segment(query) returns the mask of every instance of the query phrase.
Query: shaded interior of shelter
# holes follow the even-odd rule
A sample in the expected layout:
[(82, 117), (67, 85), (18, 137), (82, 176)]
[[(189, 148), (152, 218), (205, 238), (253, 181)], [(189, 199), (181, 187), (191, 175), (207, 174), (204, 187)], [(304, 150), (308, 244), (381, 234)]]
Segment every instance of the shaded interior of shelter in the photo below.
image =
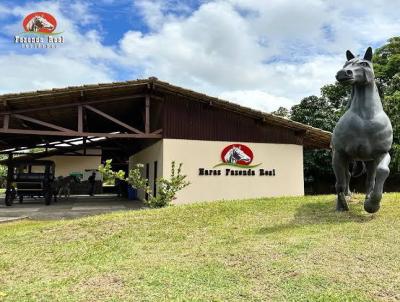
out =
[[(149, 79), (116, 83), (91, 85), (0, 96), (0, 132), (0, 153), (12, 155), (14, 159), (27, 158), (37, 159), (53, 155), (72, 154), (78, 150), (95, 147), (102, 148), (102, 161), (113, 158), (113, 168), (127, 170), (130, 156), (163, 138), (266, 143), (292, 144), (303, 145), (306, 149), (329, 149), (330, 133), (263, 112), (258, 111), (166, 83), (153, 78)], [(43, 152), (25, 153), (30, 148), (43, 148)]]

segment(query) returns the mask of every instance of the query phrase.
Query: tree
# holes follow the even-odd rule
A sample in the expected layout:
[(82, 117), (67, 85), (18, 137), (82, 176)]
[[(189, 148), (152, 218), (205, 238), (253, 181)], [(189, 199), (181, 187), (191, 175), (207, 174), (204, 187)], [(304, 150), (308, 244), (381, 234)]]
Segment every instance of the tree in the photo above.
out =
[(282, 107), (279, 107), (276, 111), (270, 112), (273, 114), (277, 116), (286, 117), (284, 118), (289, 118), (290, 116), (290, 111), (284, 107), (280, 106)]
[(392, 161), (390, 167), (393, 172), (400, 172), (400, 114), (399, 116), (400, 108), (400, 37), (395, 37), (388, 40), (386, 44), (376, 50), (373, 57), (374, 68), (377, 84), (380, 90), (381, 97), (383, 98), (383, 105), (384, 109), (391, 121), (393, 129), (393, 146), (391, 152)]
[(375, 50), (374, 57), (373, 55), (374, 70), (377, 82), (378, 82), (384, 92), (392, 85), (392, 81), (399, 72), (400, 62), (400, 37), (394, 37), (389, 39), (387, 43), (381, 47)]
[(351, 93), (351, 85), (343, 85), (337, 82), (333, 84), (327, 84), (321, 88), (321, 95), (330, 105), (336, 114), (335, 119), (338, 119), (342, 114), (349, 101)]
[(308, 96), (310, 97), (303, 98), (299, 104), (292, 106), (290, 114), (292, 120), (325, 130), (330, 131), (333, 129), (336, 115), (334, 109), (326, 98), (314, 96)]
[[(292, 106), (290, 113), (291, 119), (302, 123), (328, 131), (332, 131), (339, 117), (339, 113), (342, 109), (346, 92), (339, 86), (335, 84), (327, 85), (321, 89), (322, 95), (321, 97), (311, 96), (303, 98), (299, 104)], [(331, 152), (328, 150), (305, 150), (304, 155), (304, 174), (306, 179), (310, 179), (333, 178), (333, 172), (331, 168)]]

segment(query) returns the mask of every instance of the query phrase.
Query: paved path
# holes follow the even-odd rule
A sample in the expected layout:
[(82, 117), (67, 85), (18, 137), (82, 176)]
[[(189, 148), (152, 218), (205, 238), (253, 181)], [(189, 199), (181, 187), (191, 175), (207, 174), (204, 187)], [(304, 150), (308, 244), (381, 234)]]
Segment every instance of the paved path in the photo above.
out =
[(40, 220), (57, 219), (69, 219), (115, 211), (128, 210), (134, 210), (144, 208), (144, 205), (139, 201), (133, 201), (117, 197), (113, 195), (99, 195), (94, 197), (84, 196), (71, 196), (68, 200), (61, 198), (57, 203), (53, 203), (49, 206), (46, 206), (43, 199), (26, 199), (23, 204), (19, 204), (18, 200), (13, 206), (9, 207), (5, 206), (4, 201), (4, 197), (0, 198), (0, 223), (12, 219), (19, 219), (27, 217), (27, 218)]
[(28, 218), (27, 216), (20, 216), (12, 217), (14, 216), (6, 217), (1, 217), (0, 215), (0, 223), (12, 222), (13, 221), (20, 220)]

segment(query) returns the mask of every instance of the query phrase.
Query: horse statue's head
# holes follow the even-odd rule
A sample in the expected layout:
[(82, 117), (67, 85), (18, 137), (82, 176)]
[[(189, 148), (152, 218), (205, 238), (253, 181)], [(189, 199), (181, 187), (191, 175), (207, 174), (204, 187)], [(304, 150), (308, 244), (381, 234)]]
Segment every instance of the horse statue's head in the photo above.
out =
[(243, 161), (247, 163), (251, 161), (251, 159), (246, 153), (242, 151), (240, 146), (236, 147), (235, 146), (230, 149), (230, 150), (225, 156), (225, 161), (229, 163), (235, 163), (238, 161)]
[(337, 81), (344, 84), (359, 85), (363, 85), (372, 84), (374, 81), (374, 73), (372, 63), (372, 48), (368, 47), (366, 51), (363, 59), (356, 57), (347, 49), (346, 54), (347, 60), (342, 69), (337, 72), (336, 77)]

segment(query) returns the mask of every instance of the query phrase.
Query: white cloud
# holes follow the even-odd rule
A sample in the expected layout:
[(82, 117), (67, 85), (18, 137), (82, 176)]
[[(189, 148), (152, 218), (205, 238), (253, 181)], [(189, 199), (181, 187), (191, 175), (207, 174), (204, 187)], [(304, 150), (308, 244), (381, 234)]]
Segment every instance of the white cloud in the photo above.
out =
[(184, 20), (166, 23), (159, 32), (145, 36), (138, 32), (127, 32), (120, 44), (123, 56), (129, 58), (128, 62), (133, 65), (142, 65), (145, 75), (156, 75), (163, 79), (188, 85), (194, 82), (207, 82), (211, 86), (231, 88), (233, 85), (248, 86), (255, 82), (257, 74), (261, 67), (258, 63), (262, 60), (261, 50), (245, 23), (240, 17), (229, 5), (223, 4), (210, 3), (203, 6), (189, 18)]
[(232, 101), (241, 105), (267, 112), (273, 111), (277, 109), (281, 106), (289, 108), (295, 104), (292, 100), (282, 97), (276, 96), (264, 91), (258, 90), (232, 90), (230, 91), (226, 91), (219, 94), (219, 98)]
[[(139, 10), (150, 31), (145, 33), (133, 30), (127, 31), (116, 46), (104, 46), (99, 29), (102, 25), (100, 19), (91, 12), (91, 6), (78, 1), (59, 0), (34, 2), (8, 9), (0, 4), (0, 11), (22, 17), (33, 10), (45, 7), (56, 16), (65, 33), (66, 44), (55, 50), (50, 50), (34, 56), (20, 52), (16, 55), (12, 52), (0, 55), (0, 60), (6, 66), (0, 80), (2, 91), (18, 91), (57, 86), (114, 80), (119, 69), (133, 78), (156, 76), (161, 80), (260, 109), (269, 111), (281, 106), (289, 107), (310, 94), (319, 94), (320, 86), (334, 82), (334, 75), (344, 62), (346, 49), (351, 49), (355, 53), (363, 53), (368, 45), (381, 45), (384, 41), (400, 32), (400, 23), (396, 1), (387, 1), (370, 0), (367, 5), (362, 0), (343, 1), (306, 0), (302, 1), (280, 0), (263, 1), (255, 0), (215, 0), (205, 1), (195, 10), (191, 12), (190, 3), (174, 0), (134, 0), (134, 9)], [(36, 74), (37, 82), (29, 81), (34, 74), (26, 68), (39, 69), (47, 60), (51, 69), (46, 69), (53, 79), (41, 73)], [(13, 35), (20, 26), (20, 22), (2, 27), (2, 31)], [(91, 30), (82, 31), (81, 23), (93, 25)], [(114, 0), (101, 0), (111, 4)]]
[(186, 2), (178, 0), (138, 0), (134, 1), (134, 5), (141, 13), (145, 21), (150, 28), (156, 31), (160, 27), (167, 22), (173, 21), (181, 18), (182, 15), (186, 15), (191, 13), (190, 1)]
[(86, 25), (95, 23), (99, 21), (97, 17), (93, 14), (90, 13), (90, 8), (88, 3), (80, 2), (71, 2), (69, 6), (70, 15), (73, 16), (79, 16), (81, 26), (82, 25)]
[(157, 23), (157, 30), (145, 35), (139, 32), (127, 32), (120, 43), (122, 55), (133, 66), (140, 66), (144, 77), (153, 75), (170, 82), (214, 95), (224, 97), (245, 104), (271, 110), (280, 105), (289, 106), (312, 94), (318, 94), (322, 85), (334, 82), (334, 75), (344, 62), (345, 49), (351, 48), (355, 53), (361, 53), (370, 44), (381, 43), (400, 31), (399, 16), (387, 10), (395, 8), (386, 6), (377, 1), (367, 5), (360, 1), (336, 3), (319, 0), (307, 0), (300, 2), (286, 0), (274, 1), (238, 0), (216, 1), (205, 2), (197, 11), (185, 18), (171, 18), (168, 13), (164, 13), (160, 2), (140, 6), (144, 15), (156, 18), (156, 22), (149, 17), (146, 19), (153, 28)]
[(54, 55), (40, 55), (27, 56), (23, 55), (11, 54), (7, 56), (0, 56), (0, 66), (2, 66), (2, 72), (6, 77), (2, 76), (2, 79), (7, 79), (7, 81), (1, 81), (0, 89), (0, 93), (29, 91), (53, 88), (57, 87), (81, 85), (83, 83), (90, 83), (109, 82), (113, 79), (109, 76), (110, 72), (104, 65), (93, 65), (88, 62), (84, 62), (65, 57), (61, 57)]

